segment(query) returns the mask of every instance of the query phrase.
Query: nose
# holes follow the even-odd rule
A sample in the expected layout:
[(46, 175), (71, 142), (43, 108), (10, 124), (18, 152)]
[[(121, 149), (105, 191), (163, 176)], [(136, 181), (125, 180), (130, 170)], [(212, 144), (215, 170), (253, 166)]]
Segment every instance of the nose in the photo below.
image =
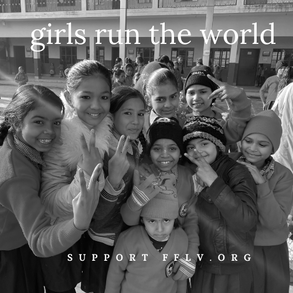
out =
[(250, 146), (250, 150), (255, 151), (257, 150), (256, 144), (254, 143), (253, 142)]
[(47, 125), (44, 131), (42, 131), (46, 134), (50, 134), (54, 133), (54, 131), (52, 125)]
[(158, 232), (162, 232), (163, 231), (162, 222), (160, 221), (158, 221), (157, 226), (157, 230)]
[(138, 124), (138, 119), (137, 115), (133, 115), (133, 119), (132, 123), (134, 124)]
[(98, 98), (94, 98), (93, 100), (92, 98), (91, 109), (100, 109), (100, 102)]
[(168, 151), (165, 147), (162, 151), (161, 156), (164, 157), (168, 157), (169, 153), (168, 155)]
[(165, 103), (164, 106), (166, 108), (171, 107), (171, 104), (170, 99), (167, 98)]

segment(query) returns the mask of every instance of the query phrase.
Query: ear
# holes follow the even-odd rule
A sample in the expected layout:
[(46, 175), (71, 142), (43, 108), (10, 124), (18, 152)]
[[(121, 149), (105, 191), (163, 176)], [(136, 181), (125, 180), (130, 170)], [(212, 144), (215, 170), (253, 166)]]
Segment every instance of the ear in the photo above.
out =
[(71, 100), (71, 96), (68, 90), (64, 90), (64, 92), (63, 93), (66, 100), (68, 104), (72, 107), (73, 107), (72, 101)]

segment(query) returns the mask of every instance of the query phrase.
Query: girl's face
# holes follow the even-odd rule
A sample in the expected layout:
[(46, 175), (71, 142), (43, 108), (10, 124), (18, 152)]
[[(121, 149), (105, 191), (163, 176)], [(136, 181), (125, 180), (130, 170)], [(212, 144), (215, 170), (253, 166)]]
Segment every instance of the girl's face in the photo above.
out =
[(125, 73), (121, 73), (119, 77), (117, 78), (117, 82), (118, 81), (123, 84), (125, 81)]
[(158, 218), (151, 218), (143, 217), (142, 220), (144, 224), (146, 230), (149, 236), (158, 241), (162, 242), (167, 240), (173, 229), (175, 220), (166, 219)]
[(170, 118), (175, 116), (175, 113), (179, 106), (179, 94), (176, 87), (172, 83), (168, 82), (167, 83), (159, 85), (152, 90), (152, 93), (150, 98), (150, 102), (153, 109), (159, 116), (163, 117)]
[(132, 76), (133, 74), (133, 68), (129, 66), (128, 68), (127, 66), (126, 72), (127, 77), (128, 76)]
[(47, 103), (38, 106), (27, 114), (23, 120), (21, 126), (16, 129), (16, 134), (21, 141), (35, 149), (39, 152), (48, 152), (52, 147), (55, 141), (60, 137), (61, 129), (61, 122), (63, 117), (60, 108), (51, 105)]
[(109, 85), (104, 78), (100, 75), (86, 77), (82, 80), (79, 86), (75, 91), (71, 93), (71, 100), (72, 104), (75, 109), (78, 116), (90, 129), (96, 127), (106, 116), (109, 112), (110, 106), (110, 101), (111, 93)]
[(218, 151), (216, 145), (210, 141), (202, 138), (197, 138), (188, 142), (186, 149), (187, 153), (194, 158), (198, 158), (199, 156), (203, 157), (208, 164), (210, 164), (214, 162), (217, 156)]
[(153, 145), (150, 151), (150, 156), (153, 163), (156, 167), (162, 171), (166, 171), (164, 172), (170, 171), (173, 167), (177, 165), (179, 160), (181, 156), (180, 154), (180, 150), (176, 143), (173, 140), (169, 139), (158, 139)]
[(255, 133), (247, 136), (242, 140), (241, 145), (242, 152), (246, 159), (252, 164), (256, 166), (260, 169), (265, 165), (265, 160), (272, 154), (273, 148), (272, 144), (270, 141), (265, 135), (257, 133)]
[(129, 136), (133, 140), (137, 138), (143, 127), (144, 121), (144, 116), (145, 110), (143, 101), (139, 98), (131, 98), (124, 103), (114, 115), (114, 127), (117, 133), (121, 135)]
[(208, 98), (212, 92), (211, 88), (207, 87), (207, 86), (195, 84), (189, 87), (186, 92), (186, 100), (188, 105), (193, 111), (197, 113), (201, 113), (210, 108), (211, 107), (212, 99), (208, 99)]

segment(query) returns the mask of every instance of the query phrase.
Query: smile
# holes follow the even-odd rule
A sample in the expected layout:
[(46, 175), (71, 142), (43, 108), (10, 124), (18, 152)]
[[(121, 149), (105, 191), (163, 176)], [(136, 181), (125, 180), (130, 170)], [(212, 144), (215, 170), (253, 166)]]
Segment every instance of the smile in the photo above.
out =
[(50, 144), (53, 140), (54, 139), (39, 139), (38, 141), (42, 144), (46, 145)]
[(94, 114), (96, 113), (88, 113), (90, 116), (95, 118), (99, 116), (100, 114), (101, 113)]

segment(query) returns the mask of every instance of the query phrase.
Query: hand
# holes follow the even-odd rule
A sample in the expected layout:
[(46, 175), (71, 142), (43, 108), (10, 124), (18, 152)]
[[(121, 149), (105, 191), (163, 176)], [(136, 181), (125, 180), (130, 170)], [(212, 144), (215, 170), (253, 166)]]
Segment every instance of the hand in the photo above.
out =
[(204, 157), (202, 157), (201, 153), (195, 150), (193, 150), (194, 154), (194, 156), (192, 156), (189, 154), (185, 153), (184, 155), (193, 163), (197, 166), (197, 169), (196, 174), (207, 186), (211, 186), (218, 176), (217, 174), (212, 168), (206, 161)]
[(98, 164), (95, 168), (92, 174), (90, 179), (88, 188), (87, 189), (86, 184), (82, 170), (79, 169), (80, 183), (81, 191), (72, 201), (73, 210), (74, 218), (74, 224), (77, 229), (82, 230), (88, 229), (93, 215), (99, 201), (100, 195), (98, 188), (96, 188), (96, 184), (98, 184), (99, 177), (102, 169), (102, 165)]
[(81, 160), (78, 165), (79, 167), (89, 175), (93, 173), (93, 171), (98, 164), (102, 164), (103, 162), (98, 149), (95, 146), (95, 133), (93, 129), (92, 128), (90, 136), (89, 147), (88, 147), (84, 136), (82, 133), (80, 140), (81, 140), (82, 156)]
[(176, 281), (181, 280), (185, 280), (192, 277), (194, 275), (195, 271), (195, 260), (190, 258), (180, 257), (178, 261), (176, 261), (174, 266), (173, 268), (173, 272), (174, 274), (172, 278)]
[(126, 173), (130, 165), (127, 158), (127, 152), (130, 138), (127, 136), (126, 140), (124, 135), (122, 135), (119, 140), (117, 148), (115, 153), (113, 157), (109, 160), (108, 165), (108, 170), (109, 168), (108, 175), (108, 179), (110, 183), (114, 189), (118, 189), (124, 176)]
[(142, 180), (144, 180), (152, 174), (154, 174), (156, 176), (160, 175), (159, 174), (158, 170), (156, 169), (158, 168), (153, 168), (153, 171), (149, 164), (147, 164), (143, 163), (139, 165), (138, 169), (141, 181)]
[(264, 177), (260, 174), (260, 172), (256, 166), (249, 163), (243, 162), (238, 162), (246, 166), (251, 174), (254, 180), (257, 185), (262, 184), (266, 181)]
[(239, 96), (242, 92), (244, 90), (240, 88), (235, 86), (232, 86), (226, 83), (220, 81), (209, 75), (206, 76), (213, 81), (213, 82), (219, 86), (219, 88), (212, 92), (208, 99), (212, 99), (216, 98), (220, 99), (222, 101), (226, 99), (228, 99), (232, 100)]
[(154, 174), (149, 175), (146, 179), (145, 177), (142, 178), (138, 170), (134, 170), (134, 174), (133, 178), (134, 184), (131, 196), (133, 210), (136, 210), (141, 208), (145, 205), (161, 191), (157, 184), (153, 184), (156, 183), (156, 178)]

